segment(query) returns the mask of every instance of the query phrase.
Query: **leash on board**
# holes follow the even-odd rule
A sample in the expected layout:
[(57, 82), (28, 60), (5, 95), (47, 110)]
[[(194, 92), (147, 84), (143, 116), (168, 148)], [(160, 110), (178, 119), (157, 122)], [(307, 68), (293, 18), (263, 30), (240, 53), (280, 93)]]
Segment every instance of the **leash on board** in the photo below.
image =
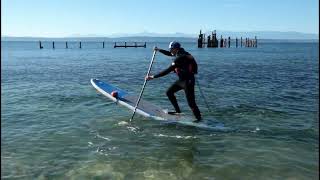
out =
[(208, 103), (200, 87), (200, 84), (196, 76), (195, 78), (196, 82), (199, 89), (200, 95), (203, 97), (200, 99), (204, 99), (202, 100), (204, 101), (209, 112), (212, 112)]
[[(130, 123), (133, 119), (135, 114), (141, 98), (145, 88), (147, 82), (146, 78), (145, 80), (140, 93), (137, 101), (135, 105), (133, 113), (130, 119)], [(145, 76), (149, 76), (154, 60), (156, 54), (156, 50), (154, 50), (152, 58), (150, 63), (149, 68), (147, 72), (147, 75)]]

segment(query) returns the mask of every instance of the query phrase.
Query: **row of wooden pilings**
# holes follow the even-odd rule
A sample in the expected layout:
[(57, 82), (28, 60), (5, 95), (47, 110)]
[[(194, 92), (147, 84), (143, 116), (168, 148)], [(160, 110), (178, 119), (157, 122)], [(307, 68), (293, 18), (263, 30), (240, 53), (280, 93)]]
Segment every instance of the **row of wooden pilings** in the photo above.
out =
[[(115, 41), (114, 48), (121, 47), (126, 47), (124, 48), (131, 47), (142, 47), (146, 48), (146, 41), (143, 45), (139, 45), (135, 42), (134, 41), (134, 45), (127, 45), (127, 43), (126, 41), (124, 45), (117, 45)], [(43, 49), (42, 43), (43, 42), (39, 41), (39, 48), (42, 49)], [(55, 49), (55, 43), (53, 40), (52, 44), (52, 48)], [(65, 42), (65, 48), (68, 49), (68, 42)], [(79, 48), (82, 48), (82, 44), (80, 40), (79, 44)], [(105, 42), (102, 42), (102, 48), (105, 48)]]
[[(43, 49), (42, 43), (43, 42), (39, 41), (39, 48), (42, 49)], [(55, 43), (53, 40), (52, 44), (52, 48), (55, 49)], [(68, 42), (65, 42), (65, 48), (68, 49)], [(79, 48), (82, 48), (82, 44), (83, 43), (79, 42)], [(104, 49), (105, 45), (105, 42), (102, 42), (102, 46)]]
[[(221, 34), (221, 37), (219, 41), (217, 38), (216, 31), (215, 31), (210, 35), (207, 37), (207, 41), (206, 42), (205, 34), (202, 34), (200, 29), (200, 32), (198, 40), (198, 48), (202, 48), (206, 43), (208, 48), (216, 48), (218, 47), (223, 48), (227, 47), (230, 48), (231, 44), (231, 39), (230, 37), (226, 38), (223, 38)], [(236, 38), (235, 41), (235, 47), (237, 48), (239, 45), (240, 43), (240, 47), (257, 47), (257, 38), (256, 35), (254, 39), (246, 38), (245, 37), (245, 42), (242, 37), (240, 39)]]
[(136, 41), (135, 43), (134, 41), (134, 45), (127, 45), (127, 43), (126, 41), (124, 45), (117, 45), (115, 41), (114, 48), (121, 47), (125, 47), (125, 48), (129, 47), (133, 47), (137, 48), (138, 47), (142, 47), (146, 48), (146, 43), (145, 41), (144, 45), (137, 45)]

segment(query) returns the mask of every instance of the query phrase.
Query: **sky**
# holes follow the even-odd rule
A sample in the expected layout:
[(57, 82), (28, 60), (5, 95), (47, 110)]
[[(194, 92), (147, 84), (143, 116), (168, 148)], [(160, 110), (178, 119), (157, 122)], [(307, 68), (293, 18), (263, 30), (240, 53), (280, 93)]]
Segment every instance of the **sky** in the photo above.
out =
[(139, 33), (143, 32), (164, 33), (176, 33), (197, 34), (201, 28), (204, 31), (211, 31), (215, 29), (221, 30), (238, 32), (261, 31), (278, 31), (285, 32), (290, 31), (319, 34), (319, 4), (318, 0), (153, 0), (47, 0), (1, 0), (1, 36), (64, 37), (79, 35), (99, 35), (106, 36), (119, 33)]

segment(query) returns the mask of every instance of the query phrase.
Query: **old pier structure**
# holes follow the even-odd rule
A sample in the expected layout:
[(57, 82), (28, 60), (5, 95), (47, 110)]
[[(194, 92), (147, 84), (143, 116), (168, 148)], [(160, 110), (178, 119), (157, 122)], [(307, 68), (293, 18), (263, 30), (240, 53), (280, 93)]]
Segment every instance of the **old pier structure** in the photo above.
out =
[(230, 36), (226, 38), (222, 38), (224, 37), (221, 35), (219, 41), (217, 38), (216, 30), (215, 30), (207, 37), (207, 41), (206, 42), (205, 34), (202, 33), (200, 29), (200, 32), (198, 38), (198, 48), (202, 48), (205, 47), (206, 44), (208, 48), (219, 48), (217, 47), (223, 48), (227, 47), (230, 48), (232, 42), (235, 42), (235, 47), (238, 48), (239, 44), (240, 44), (240, 47), (257, 47), (257, 39), (256, 35), (254, 39), (246, 38), (245, 37), (245, 41), (244, 42), (242, 37), (240, 37), (240, 42), (239, 41), (238, 37), (236, 37), (233, 41)]
[[(137, 44), (137, 42), (133, 42), (133, 46), (131, 42), (130, 44), (132, 45), (128, 45), (127, 42), (124, 42), (124, 46), (123, 44), (121, 45), (117, 44), (117, 42), (115, 42), (113, 47), (115, 48), (120, 47), (125, 47), (123, 48), (132, 47), (138, 48), (136, 47), (142, 47), (146, 48), (146, 42), (143, 43), (145, 44)], [(42, 49), (43, 49), (43, 45), (41, 41), (39, 41), (39, 48)], [(65, 44), (65, 49), (68, 49), (69, 48), (68, 44), (68, 41), (66, 41)], [(55, 43), (53, 40), (52, 45), (52, 49), (55, 49)], [(82, 49), (82, 43), (80, 40), (79, 45), (79, 49)], [(105, 43), (103, 40), (102, 44), (102, 48), (105, 48)], [(73, 44), (76, 42), (72, 41), (70, 42)], [(93, 43), (100, 43), (98, 42), (90, 42)]]
[(134, 41), (134, 45), (127, 45), (127, 42), (124, 42), (124, 45), (117, 45), (116, 41), (114, 44), (114, 48), (121, 47), (127, 48), (128, 47), (133, 47), (137, 48), (138, 47), (142, 47), (146, 48), (146, 43), (145, 41), (144, 45), (139, 45), (135, 42)]

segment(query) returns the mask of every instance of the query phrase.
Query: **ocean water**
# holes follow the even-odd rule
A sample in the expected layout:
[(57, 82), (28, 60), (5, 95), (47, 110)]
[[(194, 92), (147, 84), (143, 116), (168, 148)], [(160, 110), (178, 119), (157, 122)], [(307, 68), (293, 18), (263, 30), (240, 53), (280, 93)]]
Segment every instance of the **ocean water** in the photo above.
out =
[[(64, 48), (64, 42), (55, 42), (56, 49), (51, 49), (51, 42), (43, 42), (44, 48), (40, 50), (37, 42), (1, 42), (1, 179), (139, 179), (208, 179), (212, 180), (229, 179), (258, 180), (256, 179), (302, 180), (319, 179), (319, 110), (319, 43), (260, 41), (257, 48), (236, 48), (198, 49), (195, 42), (181, 42), (186, 50), (193, 54), (199, 64), (199, 72), (197, 76), (202, 91), (212, 110), (208, 111), (197, 87), (196, 88), (196, 100), (204, 118), (208, 121), (214, 120), (222, 123), (231, 130), (205, 130), (177, 125), (165, 124), (136, 115), (132, 123), (127, 123), (132, 112), (113, 103), (95, 90), (90, 83), (91, 77), (99, 79), (136, 94), (140, 92), (152, 55), (152, 46), (167, 48), (168, 42), (147, 42), (147, 48), (113, 48), (113, 42), (106, 42), (104, 50), (101, 43), (83, 42), (80, 50), (77, 43), (69, 43), (69, 49)], [(165, 77), (148, 82), (144, 92), (143, 99), (167, 109), (173, 109), (165, 94), (166, 90), (176, 78), (173, 73)], [(155, 58), (152, 74), (156, 73), (170, 65), (171, 59), (159, 53)], [(192, 115), (182, 91), (177, 96), (180, 107), (188, 115)]]

